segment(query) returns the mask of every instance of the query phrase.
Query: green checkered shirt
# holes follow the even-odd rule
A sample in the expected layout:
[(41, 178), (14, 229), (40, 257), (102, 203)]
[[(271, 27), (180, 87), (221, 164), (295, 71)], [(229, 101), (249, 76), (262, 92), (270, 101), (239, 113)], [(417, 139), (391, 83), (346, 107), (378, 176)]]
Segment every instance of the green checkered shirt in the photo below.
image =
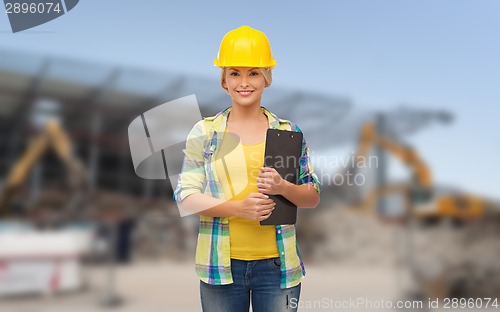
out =
[[(231, 109), (230, 107), (212, 117), (207, 117), (195, 124), (188, 136), (182, 170), (179, 176), (177, 188), (174, 192), (174, 199), (178, 204), (185, 198), (194, 193), (202, 193), (217, 198), (224, 199), (224, 193), (216, 174), (215, 165), (213, 159), (224, 135), (228, 116)], [(199, 232), (196, 253), (196, 272), (200, 279), (206, 283), (216, 285), (233, 284), (230, 262), (230, 238), (228, 217), (220, 217), (200, 216)], [(296, 230), (295, 225), (277, 225), (275, 230), (277, 245), (281, 261), (281, 276), (280, 287), (284, 289), (298, 285), (305, 275), (305, 269), (301, 258), (296, 239)], [(320, 191), (320, 184), (309, 159), (309, 150), (304, 139), (303, 141), (298, 184), (312, 184), (319, 193)], [(261, 107), (262, 111), (268, 117), (269, 128), (299, 131), (301, 130), (288, 120), (280, 119), (265, 108)]]

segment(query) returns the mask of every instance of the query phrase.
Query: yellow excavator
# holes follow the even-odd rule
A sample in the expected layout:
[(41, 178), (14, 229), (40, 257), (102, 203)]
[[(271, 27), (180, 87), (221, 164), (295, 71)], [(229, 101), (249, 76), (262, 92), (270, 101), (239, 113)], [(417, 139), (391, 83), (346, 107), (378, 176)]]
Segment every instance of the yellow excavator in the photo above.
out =
[(432, 219), (433, 218), (449, 217), (455, 219), (472, 219), (483, 217), (486, 213), (485, 209), (486, 205), (484, 200), (480, 197), (471, 195), (459, 194), (452, 194), (440, 195), (436, 194), (433, 184), (431, 171), (415, 150), (391, 139), (383, 136), (377, 132), (375, 123), (368, 122), (364, 124), (361, 130), (357, 154), (356, 158), (366, 158), (373, 146), (378, 146), (398, 158), (412, 170), (414, 179), (408, 184), (398, 184), (381, 186), (370, 192), (363, 202), (362, 207), (373, 207), (377, 199), (383, 195), (396, 192), (405, 194), (406, 202), (405, 218), (415, 217)]
[(410, 183), (402, 183), (382, 186), (375, 189), (366, 196), (361, 206), (367, 212), (374, 212), (377, 200), (382, 196), (393, 193), (404, 195), (404, 213), (397, 220), (402, 222), (404, 232), (399, 232), (405, 239), (405, 243), (400, 264), (407, 264), (409, 279), (402, 278), (398, 283), (404, 285), (405, 281), (410, 284), (402, 287), (411, 298), (468, 298), (497, 297), (500, 293), (500, 267), (497, 260), (500, 249), (498, 243), (498, 223), (500, 219), (500, 208), (497, 204), (478, 196), (460, 193), (438, 193), (433, 185), (431, 171), (415, 150), (378, 133), (374, 123), (366, 123), (362, 129), (358, 149), (358, 156), (366, 157), (373, 146), (377, 146), (398, 158), (412, 170), (413, 178)]
[[(85, 172), (83, 164), (74, 156), (71, 143), (69, 138), (56, 120), (49, 120), (40, 134), (34, 138), (18, 162), (14, 165), (7, 178), (3, 188), (0, 193), (0, 218), (8, 217), (11, 213), (11, 202), (15, 194), (23, 185), (34, 166), (50, 148), (52, 149), (64, 165), (68, 174), (68, 183), (70, 190), (70, 209), (76, 209), (76, 207), (83, 197), (83, 190), (85, 183)], [(68, 214), (68, 211), (63, 212)]]

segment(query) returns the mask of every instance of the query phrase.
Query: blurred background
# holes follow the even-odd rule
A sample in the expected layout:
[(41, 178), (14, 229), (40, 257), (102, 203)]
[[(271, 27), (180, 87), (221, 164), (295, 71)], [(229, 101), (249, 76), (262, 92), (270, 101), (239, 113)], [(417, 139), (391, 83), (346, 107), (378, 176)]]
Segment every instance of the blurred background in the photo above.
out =
[(139, 114), (168, 101), (195, 93), (203, 116), (210, 116), (232, 104), (219, 85), (219, 70), (212, 65), (224, 33), (245, 24), (267, 33), (277, 62), (272, 87), (265, 91), (262, 105), (300, 126), (310, 147), (315, 170), (322, 183), (322, 202), (316, 209), (299, 211), (297, 234), (307, 272), (302, 288), (303, 310), (325, 310), (317, 303), (323, 299), (421, 300), (426, 305), (429, 298), (497, 298), (500, 294), (500, 196), (497, 184), (500, 124), (496, 119), (499, 112), (500, 53), (498, 1), (354, 1), (276, 2), (255, 1), (158, 2), (106, 1), (82, 1), (70, 13), (39, 27), (13, 34), (3, 7), (0, 21), (0, 311), (151, 311), (201, 311), (194, 259), (198, 216), (181, 217), (173, 201), (169, 180), (145, 180), (135, 176), (127, 135), (128, 126)]

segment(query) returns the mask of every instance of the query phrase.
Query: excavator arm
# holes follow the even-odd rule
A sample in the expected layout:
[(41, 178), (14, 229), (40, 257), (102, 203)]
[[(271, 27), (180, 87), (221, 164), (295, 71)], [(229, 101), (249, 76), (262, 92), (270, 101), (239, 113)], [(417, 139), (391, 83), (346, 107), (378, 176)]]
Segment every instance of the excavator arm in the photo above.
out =
[(57, 121), (52, 120), (48, 122), (43, 132), (30, 143), (28, 148), (21, 157), (19, 161), (14, 165), (7, 178), (3, 189), (0, 194), (0, 216), (6, 216), (9, 212), (10, 201), (19, 188), (25, 183), (29, 174), (35, 165), (43, 156), (47, 151), (49, 147), (53, 149), (66, 168), (69, 174), (69, 181), (71, 189), (79, 189), (83, 188), (84, 178), (85, 175), (83, 166), (79, 160), (75, 158), (72, 151), (71, 142), (60, 126)]
[(370, 207), (376, 199), (383, 194), (398, 192), (407, 195), (407, 209), (411, 209), (406, 213), (423, 218), (432, 217), (450, 217), (463, 219), (470, 218), (478, 218), (484, 214), (484, 204), (481, 198), (464, 194), (460, 195), (451, 195), (435, 197), (433, 191), (432, 176), (430, 170), (415, 150), (378, 134), (374, 123), (367, 123), (362, 127), (357, 155), (366, 157), (373, 146), (379, 146), (401, 160), (405, 164), (410, 167), (414, 175), (415, 180), (413, 183), (392, 185), (383, 186), (372, 191), (366, 198), (367, 203), (364, 206)]
[(432, 196), (432, 176), (430, 170), (422, 160), (417, 152), (413, 149), (393, 140), (382, 136), (377, 132), (375, 124), (371, 122), (367, 122), (363, 126), (361, 130), (359, 142), (356, 155), (356, 159), (366, 158), (374, 146), (378, 146), (402, 161), (407, 166), (411, 169), (414, 179), (411, 183), (406, 184), (386, 185), (378, 187), (370, 192), (365, 198), (363, 206), (367, 208), (372, 206), (375, 201), (383, 194), (394, 193), (394, 192), (406, 194), (411, 202), (427, 202), (431, 200)]
[(373, 146), (379, 146), (401, 160), (404, 163), (411, 168), (420, 187), (425, 188), (431, 188), (432, 184), (432, 178), (430, 170), (420, 157), (416, 151), (409, 147), (404, 146), (399, 143), (379, 135), (376, 130), (375, 124), (368, 122), (362, 127), (357, 155), (363, 157), (367, 156)]

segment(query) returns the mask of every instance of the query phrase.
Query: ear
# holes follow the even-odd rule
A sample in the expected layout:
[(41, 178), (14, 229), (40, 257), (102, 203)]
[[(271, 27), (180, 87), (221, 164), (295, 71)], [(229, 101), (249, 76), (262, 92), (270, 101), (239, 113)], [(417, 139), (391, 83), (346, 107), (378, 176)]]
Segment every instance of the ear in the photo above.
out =
[(228, 89), (227, 84), (225, 78), (224, 79), (223, 77), (222, 82), (221, 84), (223, 88), (227, 90)]

